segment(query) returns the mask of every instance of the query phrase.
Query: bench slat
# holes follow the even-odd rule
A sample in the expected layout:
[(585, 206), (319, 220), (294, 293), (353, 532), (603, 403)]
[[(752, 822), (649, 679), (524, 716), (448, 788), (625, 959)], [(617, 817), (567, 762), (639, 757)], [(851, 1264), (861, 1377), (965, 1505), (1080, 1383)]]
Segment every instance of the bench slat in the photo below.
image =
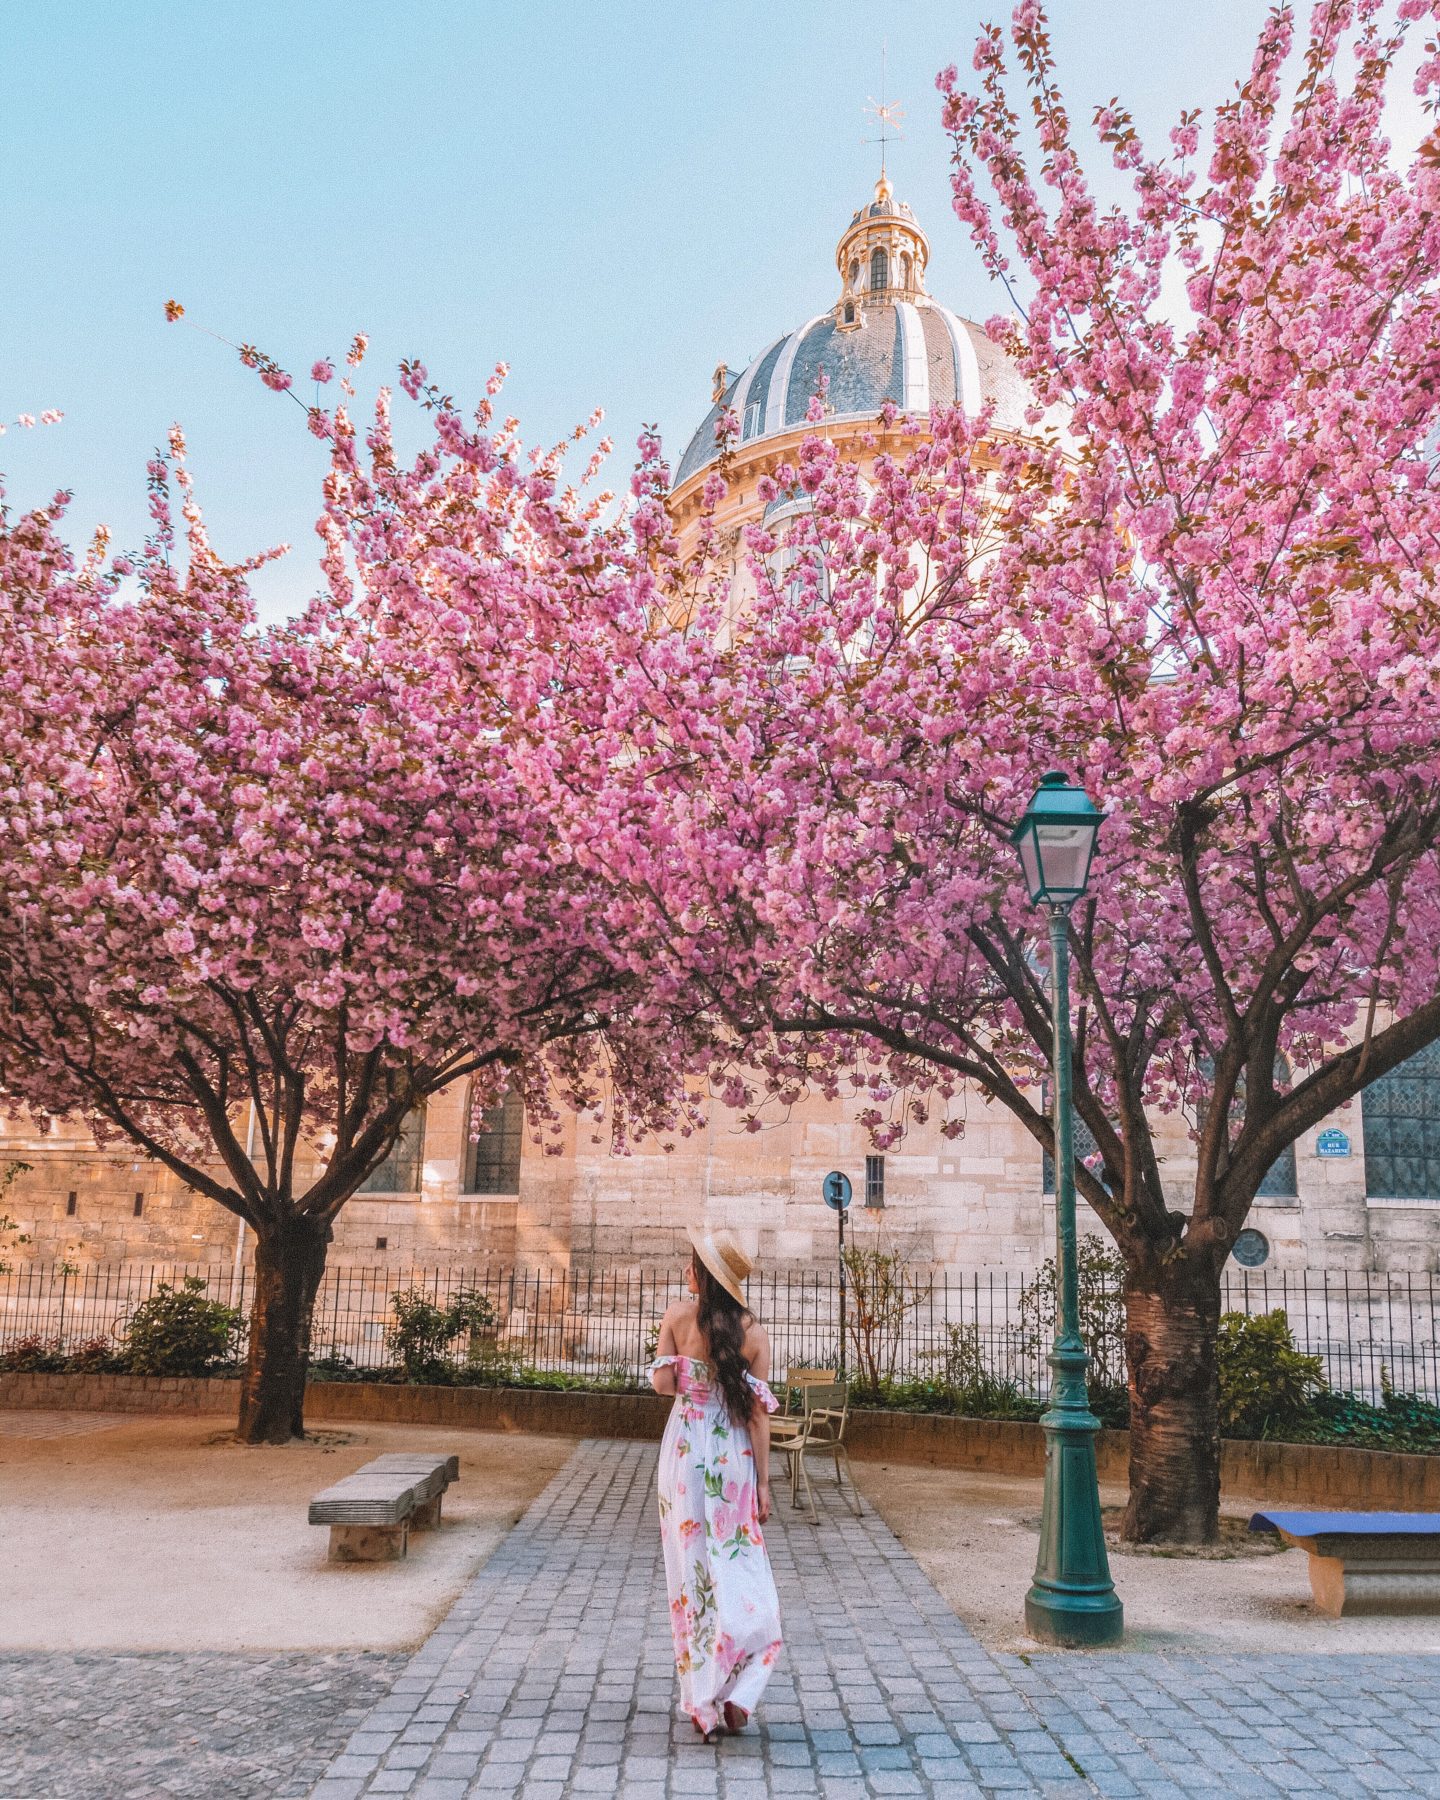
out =
[(1397, 1512), (1324, 1512), (1275, 1511), (1255, 1513), (1249, 1522), (1251, 1531), (1274, 1529), (1299, 1537), (1338, 1535), (1350, 1536), (1405, 1535), (1440, 1535), (1440, 1514)]
[(458, 1478), (458, 1457), (415, 1453), (390, 1453), (376, 1459), (311, 1498), (307, 1518), (312, 1525), (399, 1525), (415, 1511), (443, 1492), (450, 1482)]

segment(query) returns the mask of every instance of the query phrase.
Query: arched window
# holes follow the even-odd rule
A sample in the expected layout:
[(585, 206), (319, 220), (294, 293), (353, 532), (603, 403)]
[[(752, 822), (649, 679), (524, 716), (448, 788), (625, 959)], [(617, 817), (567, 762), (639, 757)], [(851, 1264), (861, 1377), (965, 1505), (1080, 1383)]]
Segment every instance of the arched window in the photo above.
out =
[(406, 1117), (396, 1141), (389, 1153), (360, 1186), (357, 1192), (364, 1194), (417, 1194), (421, 1188), (425, 1126), (425, 1109), (423, 1105), (414, 1110)]
[(472, 1136), (472, 1115), (468, 1095), (465, 1112), (465, 1150), (461, 1193), (485, 1195), (513, 1195), (518, 1193), (523, 1131), (523, 1104), (519, 1093), (511, 1089), (498, 1105), (485, 1110), (480, 1119), (478, 1135)]
[(870, 262), (870, 288), (877, 291), (884, 289), (888, 284), (888, 258), (885, 250), (878, 247), (872, 251)]
[(1432, 1044), (1368, 1085), (1363, 1092), (1362, 1111), (1367, 1197), (1424, 1200), (1440, 1200), (1440, 1044)]
[(855, 321), (855, 308), (853, 303), (847, 302), (843, 309), (843, 323), (852, 325)]
[(912, 259), (908, 253), (903, 253), (900, 260), (901, 274), (901, 287), (906, 291), (910, 290), (912, 283)]

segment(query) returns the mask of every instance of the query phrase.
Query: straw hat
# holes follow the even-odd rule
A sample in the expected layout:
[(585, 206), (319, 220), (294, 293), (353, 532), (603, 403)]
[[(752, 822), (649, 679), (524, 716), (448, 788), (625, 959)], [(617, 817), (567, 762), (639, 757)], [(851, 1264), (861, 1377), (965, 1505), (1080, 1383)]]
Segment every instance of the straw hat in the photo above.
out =
[(723, 1229), (712, 1232), (687, 1227), (687, 1235), (698, 1257), (715, 1280), (741, 1305), (746, 1304), (742, 1284), (751, 1272), (753, 1265), (732, 1232)]

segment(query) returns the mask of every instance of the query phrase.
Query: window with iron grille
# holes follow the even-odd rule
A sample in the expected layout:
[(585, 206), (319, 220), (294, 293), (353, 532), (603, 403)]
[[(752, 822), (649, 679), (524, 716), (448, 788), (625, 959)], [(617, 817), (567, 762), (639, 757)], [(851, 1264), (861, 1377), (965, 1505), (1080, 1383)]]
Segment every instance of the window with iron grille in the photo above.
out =
[(882, 248), (877, 248), (871, 253), (870, 266), (870, 286), (872, 290), (880, 290), (888, 286), (888, 259), (886, 251)]
[(1362, 1093), (1362, 1113), (1367, 1195), (1376, 1198), (1440, 1200), (1440, 1044), (1432, 1044), (1368, 1085)]
[(523, 1104), (519, 1094), (512, 1090), (505, 1095), (502, 1101), (482, 1114), (478, 1137), (470, 1138), (470, 1113), (467, 1101), (465, 1177), (460, 1191), (470, 1194), (514, 1195), (518, 1193), (523, 1131)]
[[(1256, 1191), (1259, 1197), (1295, 1197), (1298, 1193), (1296, 1155), (1293, 1142), (1278, 1156), (1265, 1173)], [(1291, 1072), (1287, 1059), (1277, 1054), (1274, 1064), (1274, 1080), (1277, 1087), (1283, 1090), (1290, 1084)], [(1231, 1105), (1231, 1120), (1237, 1126), (1243, 1121), (1245, 1097), (1244, 1082), (1242, 1077)], [(1213, 1059), (1201, 1058), (1201, 1072), (1207, 1081), (1213, 1081), (1214, 1069)], [(1203, 1100), (1197, 1107), (1197, 1129), (1203, 1133), (1208, 1107)]]
[(867, 1208), (885, 1208), (885, 1160), (883, 1155), (867, 1155), (865, 1169), (865, 1198), (864, 1203)]
[(420, 1192), (425, 1130), (425, 1110), (423, 1106), (411, 1112), (404, 1121), (394, 1146), (386, 1157), (358, 1188), (357, 1192), (364, 1194), (411, 1194)]
[[(1086, 1163), (1088, 1159), (1098, 1156), (1098, 1146), (1092, 1132), (1078, 1113), (1072, 1112), (1072, 1131), (1074, 1152), (1077, 1163)], [(1042, 1193), (1049, 1196), (1055, 1193), (1055, 1164), (1051, 1154), (1046, 1150), (1042, 1155)], [(1052, 1109), (1048, 1087), (1044, 1093), (1043, 1102), (1047, 1117)], [(1096, 1164), (1095, 1173), (1100, 1173)]]

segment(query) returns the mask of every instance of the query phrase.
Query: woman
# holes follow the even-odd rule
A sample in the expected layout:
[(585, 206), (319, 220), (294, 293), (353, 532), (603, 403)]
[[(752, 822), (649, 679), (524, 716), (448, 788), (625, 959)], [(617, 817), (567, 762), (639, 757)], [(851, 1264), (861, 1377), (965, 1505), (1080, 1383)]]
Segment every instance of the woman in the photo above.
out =
[(741, 1731), (759, 1700), (782, 1644), (778, 1599), (760, 1528), (770, 1515), (769, 1418), (778, 1405), (767, 1384), (770, 1355), (768, 1336), (745, 1306), (741, 1285), (752, 1265), (731, 1234), (690, 1232), (694, 1255), (686, 1273), (691, 1298), (672, 1303), (662, 1319), (651, 1383), (658, 1393), (677, 1396), (662, 1442), (659, 1463), (659, 1507), (674, 1641), (683, 1707), (707, 1742), (719, 1737), (721, 1718), (730, 1731)]

